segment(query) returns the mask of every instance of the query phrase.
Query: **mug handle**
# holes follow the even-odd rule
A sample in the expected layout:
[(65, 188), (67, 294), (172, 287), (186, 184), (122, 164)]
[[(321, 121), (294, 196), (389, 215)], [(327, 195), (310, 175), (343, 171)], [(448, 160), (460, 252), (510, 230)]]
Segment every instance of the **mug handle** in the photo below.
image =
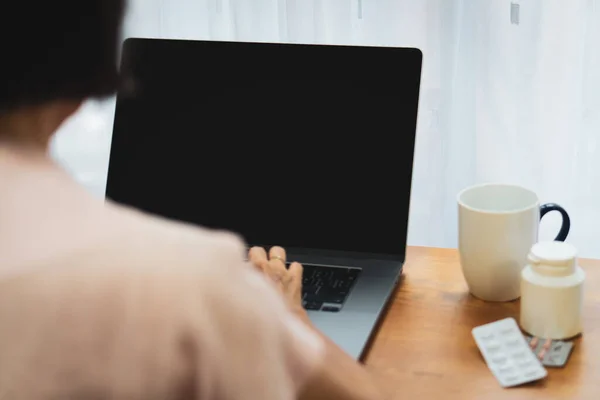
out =
[(540, 206), (540, 219), (544, 217), (548, 213), (552, 211), (557, 211), (561, 213), (562, 219), (562, 225), (558, 234), (554, 240), (557, 241), (565, 241), (567, 237), (570, 230), (570, 218), (568, 214), (564, 208), (557, 204), (553, 203), (548, 203)]

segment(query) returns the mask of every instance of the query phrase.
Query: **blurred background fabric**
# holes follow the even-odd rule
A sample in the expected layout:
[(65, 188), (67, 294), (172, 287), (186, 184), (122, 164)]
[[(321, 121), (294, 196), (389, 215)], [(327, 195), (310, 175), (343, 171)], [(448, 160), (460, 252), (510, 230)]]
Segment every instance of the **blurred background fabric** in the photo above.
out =
[[(457, 218), (456, 195), (465, 186), (486, 182), (503, 182), (523, 185), (537, 192), (542, 202), (557, 202), (568, 210), (572, 219), (572, 230), (568, 240), (579, 248), (581, 256), (600, 258), (600, 91), (600, 0), (213, 0), (130, 0), (123, 36), (307, 43), (351, 44), (418, 47), (424, 52), (424, 59), (408, 244), (447, 247), (457, 246)], [(104, 193), (114, 112), (114, 98), (101, 101), (90, 101), (62, 127), (52, 144), (52, 155), (95, 195), (102, 197)], [(541, 224), (540, 239), (552, 239), (560, 224), (560, 216), (552, 213)]]

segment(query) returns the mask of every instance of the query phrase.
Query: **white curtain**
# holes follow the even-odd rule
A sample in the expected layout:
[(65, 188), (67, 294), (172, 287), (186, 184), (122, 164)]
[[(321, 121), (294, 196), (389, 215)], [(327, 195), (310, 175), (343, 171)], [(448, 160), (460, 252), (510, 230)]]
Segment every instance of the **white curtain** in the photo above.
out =
[[(567, 208), (573, 220), (570, 241), (578, 247), (582, 256), (600, 257), (600, 150), (596, 142), (600, 136), (600, 0), (153, 0), (131, 0), (125, 28), (125, 36), (284, 42), (416, 46), (424, 51), (424, 65), (408, 244), (455, 247), (457, 234), (455, 196), (460, 189), (471, 184), (493, 181), (521, 184), (536, 191), (543, 202), (556, 202)], [(90, 102), (62, 128), (53, 145), (53, 154), (84, 184), (101, 197), (104, 193), (114, 104), (112, 99), (104, 102)], [(542, 223), (540, 237), (549, 240), (558, 229), (561, 217), (549, 214)]]

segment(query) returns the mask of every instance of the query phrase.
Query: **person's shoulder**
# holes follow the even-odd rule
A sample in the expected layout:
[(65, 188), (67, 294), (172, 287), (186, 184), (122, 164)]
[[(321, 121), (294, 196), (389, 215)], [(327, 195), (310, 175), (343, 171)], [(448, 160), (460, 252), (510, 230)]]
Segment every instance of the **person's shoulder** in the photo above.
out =
[(218, 265), (222, 268), (233, 265), (240, 265), (245, 257), (246, 247), (242, 238), (234, 232), (212, 229), (184, 222), (172, 220), (138, 211), (130, 208), (112, 205), (108, 205), (108, 212), (111, 216), (111, 227), (114, 237), (114, 252), (135, 260), (154, 264), (166, 262), (179, 268), (193, 267), (195, 269)]

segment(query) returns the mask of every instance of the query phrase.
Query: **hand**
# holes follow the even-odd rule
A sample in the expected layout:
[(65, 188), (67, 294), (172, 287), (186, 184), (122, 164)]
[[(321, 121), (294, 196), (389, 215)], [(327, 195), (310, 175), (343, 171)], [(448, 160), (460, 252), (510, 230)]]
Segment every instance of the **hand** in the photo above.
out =
[(306, 314), (302, 305), (302, 278), (303, 268), (301, 264), (297, 262), (292, 262), (288, 268), (286, 268), (286, 252), (282, 247), (274, 246), (269, 251), (268, 256), (265, 249), (261, 247), (254, 247), (249, 250), (248, 258), (260, 272), (264, 274), (271, 280), (272, 280), (292, 310), (294, 312), (301, 315)]

